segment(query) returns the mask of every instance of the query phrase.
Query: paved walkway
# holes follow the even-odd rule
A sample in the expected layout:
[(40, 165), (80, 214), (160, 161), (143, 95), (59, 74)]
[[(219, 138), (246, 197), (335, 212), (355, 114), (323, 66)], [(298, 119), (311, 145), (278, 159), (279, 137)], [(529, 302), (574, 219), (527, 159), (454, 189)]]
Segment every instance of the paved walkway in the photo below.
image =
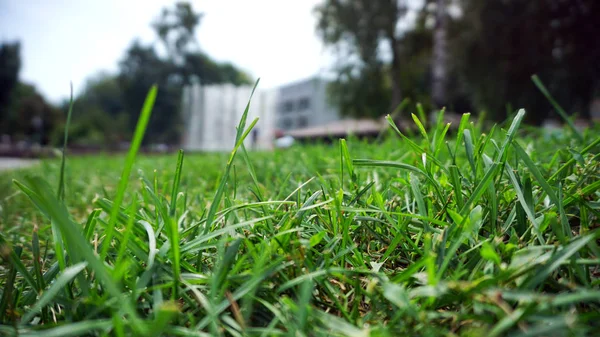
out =
[(16, 169), (25, 168), (38, 163), (40, 161), (33, 159), (10, 158), (8, 157), (0, 157), (0, 171), (3, 171)]

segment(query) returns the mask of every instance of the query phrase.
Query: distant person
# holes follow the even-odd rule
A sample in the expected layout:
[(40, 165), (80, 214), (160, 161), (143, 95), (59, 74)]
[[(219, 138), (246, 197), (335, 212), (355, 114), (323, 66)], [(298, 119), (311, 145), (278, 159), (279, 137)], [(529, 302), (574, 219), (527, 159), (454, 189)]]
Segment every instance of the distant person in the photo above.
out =
[(252, 148), (256, 149), (258, 146), (258, 140), (259, 132), (258, 128), (254, 128), (252, 131), (251, 136), (251, 142)]

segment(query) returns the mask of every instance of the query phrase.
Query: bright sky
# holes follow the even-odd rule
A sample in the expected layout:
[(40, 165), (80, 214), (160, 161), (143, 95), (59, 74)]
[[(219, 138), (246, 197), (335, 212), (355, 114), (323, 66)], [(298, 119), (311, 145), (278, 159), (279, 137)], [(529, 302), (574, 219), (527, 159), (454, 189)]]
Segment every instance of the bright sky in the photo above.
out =
[[(0, 0), (0, 42), (18, 39), (22, 42), (22, 59), (21, 80), (34, 84), (50, 101), (57, 102), (69, 95), (69, 81), (73, 81), (76, 93), (85, 85), (85, 80), (101, 71), (117, 72), (118, 63), (133, 40), (139, 38), (146, 43), (156, 39), (150, 24), (160, 13), (162, 8), (174, 4), (172, 0)], [(321, 0), (191, 0), (194, 9), (205, 14), (196, 33), (201, 46), (212, 58), (223, 61), (230, 61), (256, 77), (261, 77), (261, 87), (268, 88), (311, 76), (325, 71), (334, 59), (325, 49), (315, 33), (315, 17), (311, 10)]]

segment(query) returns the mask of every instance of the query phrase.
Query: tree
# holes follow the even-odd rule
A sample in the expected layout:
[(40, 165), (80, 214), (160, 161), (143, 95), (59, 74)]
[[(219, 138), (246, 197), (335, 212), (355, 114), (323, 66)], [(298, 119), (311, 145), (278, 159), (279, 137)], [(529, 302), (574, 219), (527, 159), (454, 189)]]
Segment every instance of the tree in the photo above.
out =
[(75, 117), (80, 113), (85, 111), (85, 107), (96, 106), (106, 113), (109, 117), (114, 118), (125, 111), (125, 107), (123, 102), (120, 88), (117, 76), (106, 72), (101, 72), (87, 80), (84, 90), (81, 95), (77, 98), (75, 104), (79, 107), (75, 112), (74, 110)]
[[(20, 67), (21, 67), (20, 50), (20, 42), (15, 42), (13, 43), (3, 43), (0, 47), (0, 121), (5, 121), (9, 119), (9, 106), (11, 102), (11, 97), (18, 84)], [(3, 133), (9, 132), (11, 126), (7, 123), (3, 122), (0, 128), (0, 132)]]
[(318, 21), (317, 30), (326, 44), (337, 46), (339, 51), (344, 52), (339, 59), (344, 61), (338, 68), (338, 82), (333, 89), (333, 93), (345, 93), (337, 98), (342, 107), (352, 106), (360, 108), (368, 108), (371, 102), (385, 99), (386, 94), (377, 92), (380, 88), (385, 87), (385, 53), (381, 49), (386, 48), (391, 59), (388, 78), (391, 86), (391, 96), (388, 100), (389, 104), (385, 109), (376, 113), (366, 113), (381, 115), (400, 104), (402, 97), (400, 77), (401, 73), (401, 53), (400, 34), (398, 28), (398, 22), (406, 13), (406, 7), (404, 1), (394, 0), (382, 0), (378, 1), (364, 0), (327, 0), (315, 9)]
[[(195, 52), (199, 51), (199, 44), (195, 36), (195, 31), (198, 26), (203, 15), (194, 11), (190, 3), (186, 2), (177, 2), (174, 9), (168, 8), (164, 8), (160, 16), (152, 25), (168, 54), (170, 59), (179, 64), (183, 63), (185, 55), (190, 52)], [(195, 46), (195, 50), (190, 48)]]
[(538, 74), (556, 98), (569, 111), (587, 114), (589, 103), (600, 78), (600, 66), (597, 61), (600, 57), (600, 44), (597, 37), (596, 19), (600, 14), (600, 3), (596, 0), (578, 0), (574, 1), (548, 0), (533, 1), (519, 0), (503, 1), (461, 0), (463, 18), (457, 21), (452, 29), (456, 33), (453, 45), (454, 54), (463, 82), (468, 88), (472, 100), (476, 107), (487, 110), (496, 120), (503, 120), (506, 116), (506, 104), (527, 108), (530, 122), (540, 123), (552, 108), (531, 82), (530, 75)]
[(152, 85), (157, 84), (159, 88), (159, 94), (155, 102), (152, 116), (147, 129), (147, 142), (164, 142), (173, 143), (178, 142), (178, 128), (180, 123), (178, 110), (183, 82), (175, 65), (171, 62), (161, 59), (152, 46), (142, 46), (139, 42), (135, 42), (128, 50), (124, 59), (120, 62), (119, 83), (122, 90), (123, 103), (126, 111), (129, 115), (129, 129), (133, 130), (137, 121), (137, 117), (149, 89)]
[(433, 105), (437, 108), (441, 108), (448, 103), (447, 90), (448, 68), (448, 25), (447, 0), (435, 0), (435, 26), (433, 30), (432, 77), (432, 86), (431, 93)]
[(7, 133), (16, 139), (23, 140), (28, 140), (43, 145), (49, 144), (52, 140), (53, 132), (56, 127), (60, 122), (62, 115), (58, 109), (48, 103), (33, 85), (18, 83), (11, 96), (11, 101), (9, 109), (12, 113), (2, 120), (11, 127)]
[[(128, 124), (130, 116), (126, 113), (126, 111), (120, 85), (116, 76), (108, 73), (100, 73), (87, 81), (85, 88), (81, 94), (75, 99), (73, 112), (72, 123), (70, 130), (70, 143), (74, 144), (90, 146), (98, 146), (111, 148), (120, 142), (129, 129)], [(69, 103), (66, 101), (62, 108), (66, 111)], [(65, 131), (59, 129), (59, 133)]]
[[(179, 109), (183, 86), (198, 81), (204, 84), (232, 83), (238, 85), (252, 83), (249, 76), (231, 64), (217, 62), (201, 51), (195, 36), (196, 29), (200, 22), (201, 13), (196, 13), (188, 2), (179, 2), (172, 8), (165, 8), (152, 25), (161, 43), (158, 47), (154, 45), (145, 46), (135, 40), (120, 63), (118, 81), (121, 89), (124, 109), (129, 115), (129, 127), (132, 131), (137, 119), (137, 113), (142, 105), (148, 90), (154, 84), (158, 84), (159, 90), (147, 131), (147, 142), (179, 143), (179, 131), (181, 124)], [(166, 58), (157, 51), (161, 45), (167, 52)]]
[(389, 83), (386, 78), (389, 78), (384, 71), (383, 67), (379, 67), (363, 68), (359, 76), (355, 76), (355, 69), (351, 66), (346, 66), (338, 69), (338, 76), (337, 81), (333, 82), (328, 88), (328, 93), (343, 114), (347, 116), (358, 117), (362, 117), (366, 116), (375, 118), (380, 116), (389, 109), (390, 96)]
[(29, 140), (39, 144), (47, 144), (51, 141), (52, 133), (59, 121), (60, 113), (57, 109), (46, 101), (33, 85), (26, 84), (19, 81), (19, 74), (21, 66), (20, 50), (21, 46), (20, 42), (0, 44), (0, 133), (9, 135), (18, 140)]
[(196, 80), (206, 85), (212, 84), (229, 83), (236, 85), (245, 85), (250, 84), (253, 82), (250, 76), (233, 65), (229, 63), (220, 63), (215, 61), (207, 55), (198, 51), (197, 53), (189, 53), (185, 54), (185, 62), (181, 69), (181, 73), (185, 83), (188, 84), (195, 82)]

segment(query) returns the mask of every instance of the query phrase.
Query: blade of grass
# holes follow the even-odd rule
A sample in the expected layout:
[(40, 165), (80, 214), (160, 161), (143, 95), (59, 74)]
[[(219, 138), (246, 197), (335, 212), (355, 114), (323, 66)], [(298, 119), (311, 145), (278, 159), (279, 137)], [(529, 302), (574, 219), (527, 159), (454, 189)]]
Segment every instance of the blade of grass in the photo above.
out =
[(22, 248), (17, 246), (13, 250), (10, 246), (4, 237), (0, 232), (0, 253), (2, 253), (3, 259), (8, 260), (13, 267), (21, 274), (26, 282), (30, 286), (38, 292), (42, 290), (38, 285), (35, 279), (27, 269), (20, 259), (20, 255), (15, 252), (16, 249), (21, 250)]
[(547, 244), (541, 232), (539, 227), (540, 225), (538, 221), (535, 216), (535, 211), (527, 201), (519, 182), (515, 175), (513, 170), (511, 166), (506, 162), (505, 170), (510, 179), (518, 199), (521, 205), (527, 216), (533, 225), (534, 231), (541, 245)]
[[(559, 177), (562, 172), (563, 171), (572, 166), (576, 161), (573, 157), (571, 159), (561, 166), (548, 180), (549, 181), (553, 181), (558, 177)], [(596, 146), (600, 145), (600, 137), (598, 137), (598, 138), (581, 150), (580, 154), (583, 155), (587, 153), (596, 147)]]
[[(15, 287), (15, 282), (17, 274), (17, 269), (15, 264), (11, 264), (4, 283), (3, 286), (2, 296), (0, 300), (0, 323), (5, 322), (5, 316), (8, 316), (9, 310), (13, 311), (11, 307), (13, 302), (15, 302), (13, 298)], [(21, 247), (16, 247), (15, 251), (11, 251), (11, 255), (14, 254), (18, 260), (19, 259), (22, 251)], [(0, 250), (1, 248), (3, 255), (6, 251), (7, 247), (3, 245), (0, 245)], [(7, 260), (5, 256), (1, 256), (6, 260)]]
[(125, 161), (125, 163), (119, 182), (117, 189), (117, 193), (114, 200), (113, 207), (110, 214), (109, 221), (105, 234), (105, 237), (100, 254), (100, 259), (104, 260), (106, 257), (111, 244), (114, 229), (117, 222), (117, 216), (127, 188), (131, 171), (138, 151), (141, 145), (152, 111), (157, 94), (157, 87), (155, 84), (150, 90), (147, 95), (138, 120), (131, 145)]
[(213, 223), (215, 215), (220, 204), (230, 172), (235, 157), (238, 149), (241, 145), (259, 119), (255, 119), (245, 132), (244, 131), (249, 110), (253, 95), (259, 83), (260, 79), (258, 79), (253, 88), (244, 112), (243, 113), (237, 128), (235, 143), (234, 149), (231, 152), (223, 175), (217, 188), (206, 218), (205, 225), (203, 233), (205, 234), (209, 232)]
[[(470, 113), (466, 113), (461, 116), (461, 118), (456, 136), (454, 153), (452, 156), (452, 161), (455, 166), (456, 164), (456, 156), (458, 152), (458, 149), (461, 147), (463, 139), (464, 134), (464, 130), (468, 127), (469, 123)], [(450, 149), (449, 145), (447, 149)]]
[(60, 200), (64, 200), (64, 176), (66, 157), (69, 128), (71, 121), (72, 112), (74, 103), (73, 98), (73, 85), (71, 81), (70, 88), (70, 98), (68, 111), (67, 115), (67, 119), (65, 125), (63, 144), (61, 156), (61, 162), (59, 179), (57, 196)]
[(45, 337), (74, 337), (88, 334), (92, 331), (103, 330), (105, 331), (112, 326), (112, 322), (109, 318), (105, 320), (92, 320), (72, 323), (52, 328), (40, 330), (36, 330), (24, 329), (24, 331), (20, 331), (18, 335), (20, 337), (38, 337), (42, 335)]
[(181, 262), (179, 228), (176, 217), (176, 204), (178, 191), (181, 179), (184, 154), (181, 149), (178, 154), (176, 169), (171, 197), (170, 217), (166, 220), (170, 227), (168, 232), (171, 245), (171, 256), (173, 275), (173, 285), (172, 300), (176, 300), (178, 296), (179, 283), (180, 279), (181, 267), (180, 268)]
[(175, 217), (176, 215), (176, 205), (179, 187), (180, 186), (184, 154), (183, 150), (179, 150), (178, 155), (176, 169), (173, 184), (171, 195), (170, 216)]
[(523, 282), (522, 289), (533, 289), (539, 285), (568, 259), (593, 240), (597, 239), (599, 232), (596, 231), (574, 239), (567, 245), (562, 247), (552, 255), (550, 259), (540, 266)]
[(47, 305), (51, 302), (58, 293), (82, 271), (84, 270), (87, 265), (86, 261), (71, 266), (62, 271), (62, 273), (56, 278), (52, 284), (47, 290), (42, 293), (42, 295), (38, 301), (22, 318), (21, 323), (27, 323)]
[[(69, 216), (65, 206), (54, 196), (49, 185), (38, 177), (25, 177), (30, 187), (22, 190), (34, 201), (35, 206), (41, 207), (41, 211), (54, 219), (59, 227), (61, 234), (65, 236), (66, 242), (75, 251), (87, 261), (90, 267), (103, 284), (107, 292), (112, 296), (118, 298), (122, 297), (119, 287), (114, 281), (102, 262), (98, 258), (90, 245), (85, 239), (80, 226), (74, 223)], [(141, 333), (145, 332), (145, 326), (142, 325), (135, 310), (129, 301), (121, 301), (120, 306), (129, 316), (132, 325), (137, 332)], [(23, 184), (15, 182), (18, 186)], [(26, 191), (31, 191), (28, 195)], [(35, 288), (35, 281), (33, 285)]]
[(581, 142), (584, 140), (582, 135), (577, 129), (573, 123), (570, 119), (565, 111), (552, 96), (537, 75), (533, 75), (531, 78), (534, 83), (540, 91), (552, 105), (556, 111), (567, 124), (578, 140)]

